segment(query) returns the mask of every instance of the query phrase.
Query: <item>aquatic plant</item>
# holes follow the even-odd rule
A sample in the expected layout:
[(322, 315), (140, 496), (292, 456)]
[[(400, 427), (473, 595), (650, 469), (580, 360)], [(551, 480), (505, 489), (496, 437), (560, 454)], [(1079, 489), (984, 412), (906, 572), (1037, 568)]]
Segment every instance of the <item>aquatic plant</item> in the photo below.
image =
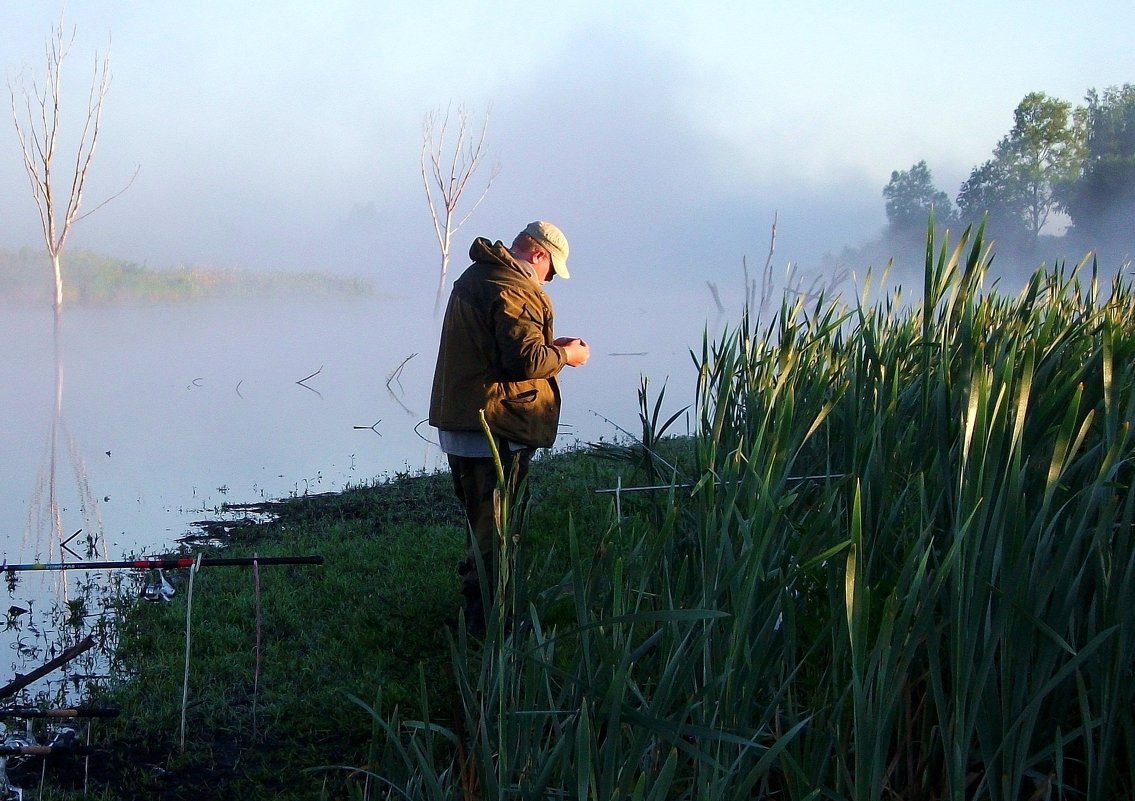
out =
[[(378, 729), (370, 768), (374, 791), (410, 798), (655, 798), (924, 799), (1129, 798), (1133, 792), (1133, 667), (1135, 579), (1132, 417), (1135, 412), (1135, 299), (1124, 275), (1105, 288), (1094, 263), (1037, 271), (1020, 294), (1011, 298), (983, 285), (992, 256), (980, 228), (939, 246), (930, 223), (922, 301), (906, 306), (894, 291), (872, 304), (866, 291), (852, 303), (826, 296), (786, 299), (771, 321), (749, 318), (694, 354), (699, 369), (694, 487), (669, 489), (670, 513), (660, 522), (612, 515), (593, 553), (583, 552), (573, 524), (566, 524), (572, 569), (560, 585), (543, 590), (517, 569), (514, 588), (484, 643), (456, 636), (451, 660), (459, 712), (438, 717), (424, 696), (417, 717), (371, 711)], [(661, 419), (643, 399), (643, 422)]]

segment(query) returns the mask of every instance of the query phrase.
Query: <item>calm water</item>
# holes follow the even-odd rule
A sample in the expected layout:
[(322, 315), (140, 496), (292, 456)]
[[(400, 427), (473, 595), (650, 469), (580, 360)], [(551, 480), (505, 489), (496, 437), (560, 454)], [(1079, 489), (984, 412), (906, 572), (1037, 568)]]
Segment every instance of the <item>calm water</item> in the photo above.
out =
[[(217, 519), (222, 505), (336, 490), (401, 471), (434, 470), (444, 463), (431, 428), (424, 424), (438, 333), (430, 303), (373, 299), (248, 304), (214, 302), (162, 307), (66, 308), (60, 336), (61, 390), (57, 414), (55, 350), (50, 309), (0, 308), (0, 335), (6, 343), (0, 401), (4, 416), (0, 481), (0, 530), (7, 563), (60, 560), (60, 542), (52, 534), (50, 491), (53, 458), (59, 525), (70, 549), (108, 559), (168, 549), (200, 519)], [(578, 307), (557, 301), (557, 333), (584, 336), (594, 347), (589, 365), (562, 374), (565, 404), (559, 445), (620, 436), (619, 429), (639, 430), (636, 393), (641, 374), (658, 387), (668, 380), (667, 409), (674, 411), (692, 398), (693, 372), (687, 349), (699, 341), (703, 323), (683, 316), (675, 302), (633, 306), (612, 298)], [(40, 610), (76, 592), (60, 584), (57, 575), (24, 573), (8, 600), (11, 606)], [(16, 650), (16, 635), (10, 631), (0, 645)], [(0, 664), (0, 683), (4, 683), (8, 659)]]

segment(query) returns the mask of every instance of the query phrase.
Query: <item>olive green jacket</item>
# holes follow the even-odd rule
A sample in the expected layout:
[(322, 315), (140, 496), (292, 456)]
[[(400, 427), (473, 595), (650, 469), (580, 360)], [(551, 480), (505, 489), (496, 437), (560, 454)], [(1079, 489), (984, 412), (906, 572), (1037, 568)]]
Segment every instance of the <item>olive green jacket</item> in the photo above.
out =
[(531, 447), (551, 447), (556, 437), (561, 401), (556, 376), (566, 362), (564, 348), (553, 344), (553, 311), (549, 298), (525, 266), (516, 260), (503, 243), (477, 238), (469, 250), (473, 262), (455, 282), (445, 313), (431, 395), (429, 423), (438, 429), (480, 431), (479, 410), (483, 409), (492, 433)]

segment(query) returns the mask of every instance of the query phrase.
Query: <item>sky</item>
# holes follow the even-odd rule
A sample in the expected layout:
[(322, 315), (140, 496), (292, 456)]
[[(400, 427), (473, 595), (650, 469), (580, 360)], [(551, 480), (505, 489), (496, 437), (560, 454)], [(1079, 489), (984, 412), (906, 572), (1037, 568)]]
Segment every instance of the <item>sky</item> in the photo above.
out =
[[(466, 190), (470, 203), (496, 173), (485, 199), (454, 239), (452, 271), (460, 269), (473, 236), (508, 240), (531, 219), (547, 219), (562, 227), (571, 244), (572, 293), (666, 286), (704, 294), (705, 281), (740, 286), (742, 258), (763, 265), (776, 217), (775, 265), (808, 264), (877, 236), (885, 223), (882, 190), (892, 173), (926, 159), (937, 185), (951, 195), (1011, 127), (1013, 108), (1032, 90), (1080, 104), (1086, 91), (1135, 81), (1135, 4), (1128, 0), (950, 2), (613, 2), (327, 1), (173, 2), (0, 0), (0, 67), (16, 92), (44, 73), (44, 42), (59, 18), (74, 38), (64, 70), (64, 128), (78, 128), (96, 54), (110, 54), (113, 78), (84, 202), (88, 209), (130, 184), (125, 192), (76, 225), (68, 244), (158, 268), (182, 265), (324, 271), (365, 276), (382, 288), (433, 290), (439, 258), (420, 176), (423, 119), (430, 111), (467, 109), (477, 126), (487, 122), (487, 161)], [(0, 125), (0, 248), (43, 245), (10, 117)]]

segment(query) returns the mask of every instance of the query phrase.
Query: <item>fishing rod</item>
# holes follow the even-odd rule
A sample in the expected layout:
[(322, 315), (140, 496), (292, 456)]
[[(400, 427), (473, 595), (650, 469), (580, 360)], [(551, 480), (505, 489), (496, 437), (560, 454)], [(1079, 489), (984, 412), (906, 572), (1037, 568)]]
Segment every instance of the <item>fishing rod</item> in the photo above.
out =
[(30, 718), (111, 718), (119, 716), (119, 708), (73, 707), (41, 710), (32, 708), (16, 708), (0, 709), (0, 719), (13, 718), (25, 719)]
[(43, 745), (0, 745), (0, 756), (27, 756), (74, 755), (87, 756), (97, 753), (93, 747), (82, 745), (67, 745), (63, 746)]
[[(159, 570), (168, 570), (194, 567), (198, 560), (193, 557), (171, 557), (163, 558), (110, 561), (61, 562), (10, 564), (0, 564), (0, 572), (52, 571), (114, 569)], [(323, 557), (318, 555), (307, 556), (200, 558), (199, 567), (295, 565), (323, 563)]]
[[(645, 492), (693, 488), (698, 485), (692, 483), (677, 483), (673, 484), (667, 484), (644, 486), (636, 486), (595, 489), (594, 494), (607, 494), (612, 493), (627, 494), (637, 492)], [(790, 476), (785, 478), (785, 482), (798, 483), (809, 481), (829, 480), (842, 478), (846, 475), (842, 473), (834, 473), (832, 474), (825, 474)], [(740, 482), (727, 482), (715, 481), (713, 486), (723, 486), (727, 484)]]
[(95, 643), (92, 635), (88, 635), (78, 643), (66, 649), (61, 654), (42, 666), (25, 675), (17, 675), (17, 678), (0, 689), (0, 698), (6, 698), (37, 681), (93, 647)]

